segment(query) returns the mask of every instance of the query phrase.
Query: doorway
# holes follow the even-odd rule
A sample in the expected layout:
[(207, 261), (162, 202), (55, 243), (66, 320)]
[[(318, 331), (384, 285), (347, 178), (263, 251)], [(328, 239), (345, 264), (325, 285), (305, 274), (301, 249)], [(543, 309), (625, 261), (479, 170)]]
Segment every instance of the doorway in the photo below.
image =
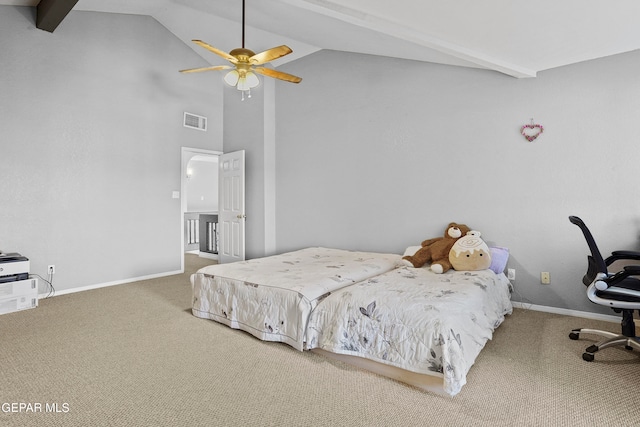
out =
[(223, 153), (216, 151), (187, 148), (183, 146), (182, 151), (181, 184), (181, 226), (183, 230), (181, 242), (181, 268), (184, 272), (185, 253), (191, 253), (203, 258), (217, 259), (217, 221), (219, 197), (218, 192), (218, 172), (219, 156)]

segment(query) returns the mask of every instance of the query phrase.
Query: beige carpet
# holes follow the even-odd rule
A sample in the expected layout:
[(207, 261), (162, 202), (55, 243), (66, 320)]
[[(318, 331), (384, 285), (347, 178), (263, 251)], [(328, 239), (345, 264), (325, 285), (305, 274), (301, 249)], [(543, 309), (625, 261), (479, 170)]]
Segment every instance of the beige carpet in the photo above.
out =
[[(472, 367), (464, 390), (454, 398), (440, 397), (308, 352), (301, 353), (285, 345), (262, 342), (244, 333), (190, 315), (191, 290), (187, 276), (210, 261), (188, 255), (186, 274), (60, 296), (40, 301), (39, 308), (0, 316), (0, 426), (420, 426), (526, 426), (639, 425), (635, 411), (640, 373), (640, 353), (609, 348), (598, 355), (594, 363), (583, 362), (580, 354), (594, 340), (569, 341), (567, 332), (576, 326), (619, 330), (619, 325), (518, 309), (500, 327)], [(21, 404), (30, 406), (34, 412), (13, 413)]]

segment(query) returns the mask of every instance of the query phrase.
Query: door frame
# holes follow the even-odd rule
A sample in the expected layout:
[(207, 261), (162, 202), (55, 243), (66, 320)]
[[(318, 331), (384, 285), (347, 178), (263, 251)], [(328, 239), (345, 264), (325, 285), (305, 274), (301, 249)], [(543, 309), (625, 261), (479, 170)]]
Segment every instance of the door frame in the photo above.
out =
[(185, 242), (184, 229), (185, 214), (187, 206), (186, 190), (187, 186), (187, 166), (190, 160), (197, 155), (208, 155), (220, 157), (224, 152), (186, 147), (181, 147), (181, 167), (180, 171), (181, 175), (180, 204), (181, 205), (180, 224), (180, 237), (181, 271), (183, 274), (185, 270), (185, 257), (184, 246)]

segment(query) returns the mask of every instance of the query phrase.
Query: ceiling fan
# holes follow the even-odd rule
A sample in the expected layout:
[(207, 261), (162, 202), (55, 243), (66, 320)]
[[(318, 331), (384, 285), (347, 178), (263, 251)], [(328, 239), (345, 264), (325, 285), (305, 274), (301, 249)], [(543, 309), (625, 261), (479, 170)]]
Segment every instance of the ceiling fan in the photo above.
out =
[(226, 65), (180, 70), (180, 72), (185, 73), (231, 69), (224, 77), (225, 82), (243, 92), (243, 100), (245, 91), (249, 91), (249, 98), (251, 88), (255, 87), (259, 84), (259, 80), (255, 73), (293, 83), (299, 83), (302, 79), (296, 76), (268, 68), (260, 67), (259, 66), (289, 54), (293, 52), (288, 46), (284, 45), (272, 48), (257, 54), (250, 50), (245, 48), (245, 0), (242, 0), (242, 47), (234, 49), (227, 53), (216, 48), (200, 40), (192, 40), (193, 42), (231, 62), (233, 66)]

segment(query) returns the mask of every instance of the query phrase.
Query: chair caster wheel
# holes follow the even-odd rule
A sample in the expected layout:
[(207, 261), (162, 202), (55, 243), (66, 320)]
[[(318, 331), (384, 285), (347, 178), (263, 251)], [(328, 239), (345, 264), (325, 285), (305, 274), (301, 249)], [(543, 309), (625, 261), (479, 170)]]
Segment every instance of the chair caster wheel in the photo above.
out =
[(599, 349), (600, 348), (596, 345), (592, 345), (585, 349), (585, 351), (588, 353), (590, 353), (592, 354), (598, 351)]
[(569, 338), (573, 340), (578, 340), (579, 338), (579, 333), (573, 332), (572, 331), (569, 335)]
[(629, 350), (633, 350), (634, 348), (631, 346), (625, 346), (625, 349)]
[(587, 361), (588, 362), (592, 362), (594, 359), (594, 355), (590, 353), (586, 353), (585, 351), (582, 356), (583, 360)]

